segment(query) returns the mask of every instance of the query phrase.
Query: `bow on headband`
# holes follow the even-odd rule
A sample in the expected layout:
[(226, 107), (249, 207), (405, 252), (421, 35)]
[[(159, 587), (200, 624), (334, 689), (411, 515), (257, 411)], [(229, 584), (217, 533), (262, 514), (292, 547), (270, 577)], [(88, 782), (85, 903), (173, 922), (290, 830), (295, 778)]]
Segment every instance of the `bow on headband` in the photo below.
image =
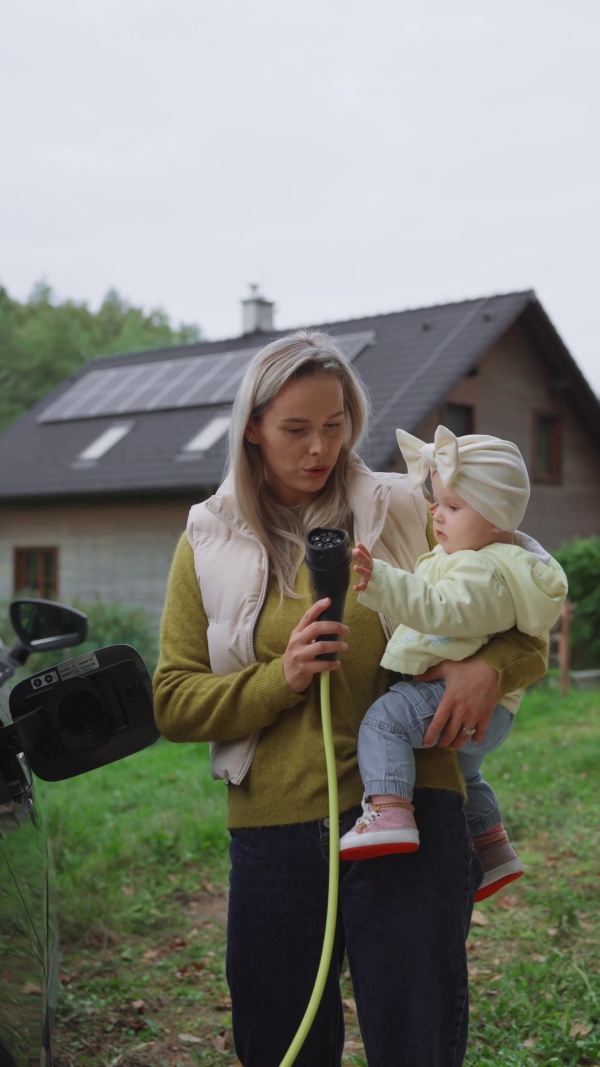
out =
[(416, 489), (423, 484), (431, 471), (437, 471), (445, 487), (449, 487), (457, 476), (461, 464), (457, 437), (445, 426), (439, 425), (436, 430), (433, 443), (427, 444), (405, 431), (398, 429), (396, 434), (399, 447), (407, 465), (408, 473), (413, 485)]

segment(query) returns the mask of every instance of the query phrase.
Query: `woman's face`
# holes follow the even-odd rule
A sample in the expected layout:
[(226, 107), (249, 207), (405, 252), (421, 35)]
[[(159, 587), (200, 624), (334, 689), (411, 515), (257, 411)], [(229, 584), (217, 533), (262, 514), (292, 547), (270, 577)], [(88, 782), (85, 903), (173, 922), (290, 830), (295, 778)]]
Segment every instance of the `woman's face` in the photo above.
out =
[(285, 386), (271, 403), (258, 422), (249, 423), (245, 436), (255, 441), (254, 447), (260, 447), (265, 478), (275, 496), (285, 506), (292, 507), (310, 502), (323, 488), (337, 461), (346, 433), (342, 384), (336, 373), (318, 372), (313, 375), (292, 381)]

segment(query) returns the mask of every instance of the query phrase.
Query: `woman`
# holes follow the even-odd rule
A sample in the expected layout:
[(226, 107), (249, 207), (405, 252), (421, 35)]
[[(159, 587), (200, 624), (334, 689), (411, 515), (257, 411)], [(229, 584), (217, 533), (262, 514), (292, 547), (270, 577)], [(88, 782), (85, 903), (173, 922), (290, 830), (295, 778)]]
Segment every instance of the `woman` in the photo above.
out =
[[(303, 535), (316, 526), (344, 527), (377, 557), (411, 571), (418, 556), (428, 550), (426, 501), (404, 475), (371, 473), (354, 452), (367, 423), (367, 402), (361, 382), (330, 336), (302, 330), (262, 348), (249, 366), (233, 406), (229, 447), (229, 473), (215, 496), (193, 508), (173, 561), (161, 630), (161, 657), (155, 681), (156, 720), (171, 741), (213, 741), (213, 774), (228, 781), (228, 825), (232, 836), (227, 959), (236, 1052), (244, 1067), (278, 1067), (306, 1009), (316, 974), (324, 932), (328, 876), (328, 802), (317, 677), (323, 671), (331, 671), (331, 701), (340, 798), (340, 835), (357, 822), (362, 791), (356, 753), (358, 728), (367, 708), (390, 686), (391, 676), (379, 666), (390, 630), (388, 622), (360, 605), (351, 589), (336, 640), (314, 643), (333, 626), (318, 619), (327, 602), (315, 603), (303, 554)], [(428, 676), (445, 677), (448, 686), (431, 731), (445, 728), (439, 747), (417, 753), (415, 801), (424, 846), (416, 853), (383, 857), (374, 863), (341, 863), (337, 939), (326, 990), (313, 1027), (296, 1061), (299, 1067), (332, 1067), (341, 1063), (344, 1033), (339, 977), (346, 951), (369, 1067), (461, 1065), (467, 1043), (468, 1002), (465, 942), (481, 868), (471, 849), (463, 811), (464, 785), (452, 747), (462, 744), (464, 724), (484, 730), (500, 695), (529, 683), (545, 671), (544, 642), (512, 632), (492, 639), (476, 657), (435, 668)], [(316, 659), (324, 651), (338, 652), (337, 662)]]

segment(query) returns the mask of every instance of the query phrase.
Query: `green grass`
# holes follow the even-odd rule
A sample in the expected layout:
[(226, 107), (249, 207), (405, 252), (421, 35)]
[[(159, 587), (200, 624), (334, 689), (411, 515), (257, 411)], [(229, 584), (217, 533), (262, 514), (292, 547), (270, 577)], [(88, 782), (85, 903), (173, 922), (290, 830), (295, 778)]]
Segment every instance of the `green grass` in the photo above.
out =
[(600, 693), (573, 692), (566, 700), (549, 689), (535, 689), (526, 696), (509, 743), (486, 760), (485, 772), (499, 794), (507, 829), (526, 867), (525, 877), (477, 909), (488, 925), (473, 925), (470, 941), (472, 1020), (469, 1067), (597, 1064), (599, 1060), (600, 966), (597, 883), (600, 866), (598, 772), (600, 749)]
[(228, 837), (225, 827), (226, 787), (209, 779), (207, 746), (175, 745), (163, 740), (133, 756), (78, 778), (43, 786), (56, 866), (63, 938), (72, 940), (90, 929), (105, 934), (134, 932), (164, 920), (164, 900), (173, 890), (173, 876), (197, 886), (198, 869), (217, 871), (220, 879), (226, 876)]
[[(236, 1064), (230, 1041), (230, 1016), (224, 972), (225, 885), (228, 867), (224, 785), (210, 781), (206, 746), (176, 746), (163, 741), (135, 757), (83, 777), (44, 787), (56, 854), (63, 949), (63, 996), (58, 1026), (59, 1067), (189, 1067)], [(526, 876), (477, 908), (467, 948), (471, 974), (471, 1033), (467, 1067), (581, 1067), (600, 1064), (600, 966), (597, 877), (600, 866), (598, 771), (600, 748), (600, 692), (572, 692), (566, 700), (555, 690), (538, 688), (528, 693), (508, 744), (486, 760), (486, 773), (500, 797), (507, 828), (526, 866)], [(343, 981), (349, 1044), (344, 1063), (365, 1066), (352, 1002), (350, 979)]]

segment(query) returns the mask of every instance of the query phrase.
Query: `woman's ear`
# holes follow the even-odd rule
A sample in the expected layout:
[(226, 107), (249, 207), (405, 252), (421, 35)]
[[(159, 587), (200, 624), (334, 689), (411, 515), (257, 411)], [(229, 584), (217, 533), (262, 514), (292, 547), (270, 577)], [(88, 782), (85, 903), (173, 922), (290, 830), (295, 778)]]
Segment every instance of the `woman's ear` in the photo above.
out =
[(252, 444), (256, 444), (257, 442), (253, 427), (251, 422), (249, 422), (246, 427), (244, 435), (247, 441)]

